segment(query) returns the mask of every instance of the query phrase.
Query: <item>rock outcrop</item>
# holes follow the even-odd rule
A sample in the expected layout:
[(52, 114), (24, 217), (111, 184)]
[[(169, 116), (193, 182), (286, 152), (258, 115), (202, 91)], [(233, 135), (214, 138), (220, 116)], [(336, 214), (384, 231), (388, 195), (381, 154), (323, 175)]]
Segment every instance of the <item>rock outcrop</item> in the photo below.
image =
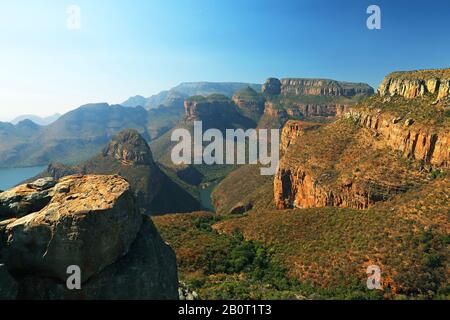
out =
[(216, 97), (217, 99), (212, 97), (208, 99), (199, 96), (197, 97), (193, 97), (185, 101), (184, 103), (186, 118), (188, 120), (199, 120), (207, 118), (220, 117), (226, 116), (228, 114), (235, 112), (235, 106), (230, 100), (223, 96)]
[(350, 97), (358, 94), (371, 95), (375, 92), (369, 85), (362, 83), (354, 83), (338, 81), (326, 79), (313, 79), (291, 78), (281, 79), (281, 93), (285, 94), (302, 95), (313, 95), (336, 96), (345, 96)]
[[(48, 204), (42, 209), (19, 218), (15, 218), (2, 222), (0, 230), (0, 258), (18, 285), (18, 298), (23, 299), (178, 299), (178, 283), (175, 256), (172, 250), (163, 242), (151, 221), (140, 214), (132, 191), (129, 184), (120, 176), (76, 175), (63, 178), (51, 188), (51, 198)], [(75, 265), (81, 269), (81, 290), (69, 290), (65, 284), (68, 277), (67, 268)]]
[(384, 79), (379, 88), (378, 91), (381, 96), (391, 96), (398, 95), (410, 99), (421, 97), (427, 94), (435, 94), (438, 101), (449, 97), (450, 93), (450, 68), (446, 69), (425, 70), (404, 72), (395, 72), (390, 74)]
[(280, 153), (283, 154), (287, 151), (287, 149), (292, 143), (299, 142), (300, 137), (303, 133), (307, 131), (316, 129), (320, 127), (320, 124), (315, 123), (311, 122), (307, 122), (298, 120), (289, 120), (284, 126), (282, 130), (281, 137)]
[(103, 151), (103, 155), (106, 157), (111, 157), (119, 161), (124, 165), (153, 165), (153, 160), (150, 148), (147, 143), (137, 131), (133, 130), (124, 130), (116, 135), (109, 143), (107, 147)]
[(53, 195), (53, 188), (56, 183), (53, 178), (42, 178), (30, 183), (22, 185), (12, 189), (12, 190), (0, 193), (0, 218), (20, 217), (39, 210), (46, 206), (50, 201)]
[(388, 115), (380, 111), (355, 109), (348, 112), (345, 116), (350, 118), (358, 124), (374, 131), (384, 142), (387, 146), (399, 151), (406, 157), (422, 161), (438, 167), (449, 167), (450, 163), (450, 132), (445, 130), (436, 130), (431, 127), (422, 125), (414, 122), (412, 118), (403, 119)]
[(264, 93), (272, 95), (279, 95), (282, 91), (282, 84), (280, 80), (276, 78), (268, 78), (264, 84), (263, 83), (262, 92)]

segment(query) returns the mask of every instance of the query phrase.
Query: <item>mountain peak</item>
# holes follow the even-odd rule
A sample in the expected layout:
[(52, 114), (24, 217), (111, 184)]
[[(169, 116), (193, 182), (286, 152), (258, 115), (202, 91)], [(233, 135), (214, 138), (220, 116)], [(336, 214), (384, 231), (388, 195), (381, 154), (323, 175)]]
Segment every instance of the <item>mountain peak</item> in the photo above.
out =
[(148, 165), (153, 164), (153, 160), (151, 151), (146, 141), (137, 130), (131, 129), (125, 129), (117, 134), (103, 151), (103, 155), (107, 157), (112, 157), (125, 165)]

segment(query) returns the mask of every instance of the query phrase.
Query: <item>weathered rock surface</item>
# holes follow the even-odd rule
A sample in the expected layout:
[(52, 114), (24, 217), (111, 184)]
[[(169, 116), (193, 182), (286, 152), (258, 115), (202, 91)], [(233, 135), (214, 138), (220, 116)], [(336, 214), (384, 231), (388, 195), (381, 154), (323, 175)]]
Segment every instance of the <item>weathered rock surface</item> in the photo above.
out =
[(60, 180), (53, 188), (54, 195), (48, 205), (41, 210), (23, 217), (6, 226), (5, 233), (6, 238), (4, 260), (10, 271), (14, 274), (28, 274), (39, 275), (58, 279), (64, 282), (67, 277), (67, 266), (72, 265), (78, 265), (83, 271), (83, 281), (87, 279), (126, 254), (140, 227), (142, 218), (135, 205), (134, 199), (128, 183), (123, 179), (117, 176), (70, 176)]
[[(175, 255), (169, 246), (164, 243), (150, 219), (140, 214), (128, 183), (122, 177), (93, 175), (87, 176), (76, 175), (65, 177), (52, 187), (53, 195), (49, 203), (39, 211), (27, 215), (21, 218), (0, 221), (0, 260), (4, 262), (9, 272), (18, 284), (18, 299), (178, 299), (178, 281)], [(76, 265), (81, 268), (82, 290), (70, 290), (66, 288), (67, 266)], [(0, 283), (4, 281), (2, 277), (4, 273), (0, 267)]]
[(39, 210), (47, 205), (53, 195), (53, 190), (52, 188), (56, 183), (53, 178), (42, 178), (30, 183), (19, 186), (11, 190), (0, 193), (0, 218), (16, 217), (20, 217)]
[(399, 95), (408, 99), (412, 99), (417, 97), (421, 97), (427, 94), (436, 94), (438, 100), (439, 100), (449, 97), (450, 93), (450, 68), (446, 69), (425, 70), (404, 72), (395, 72), (390, 74), (384, 79), (379, 88), (378, 91), (381, 96), (388, 96)]
[(307, 131), (316, 129), (320, 127), (320, 124), (311, 122), (307, 122), (298, 120), (289, 120), (284, 126), (282, 130), (281, 137), (281, 142), (280, 151), (283, 155), (287, 150), (287, 149), (291, 144), (299, 141), (300, 137), (303, 133)]

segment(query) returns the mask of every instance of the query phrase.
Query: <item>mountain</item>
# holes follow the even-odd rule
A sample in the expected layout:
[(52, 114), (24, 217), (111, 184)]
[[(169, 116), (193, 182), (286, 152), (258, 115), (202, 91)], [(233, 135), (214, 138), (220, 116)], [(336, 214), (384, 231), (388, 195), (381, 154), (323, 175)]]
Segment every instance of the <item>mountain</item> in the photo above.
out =
[[(134, 191), (138, 206), (143, 214), (161, 214), (171, 212), (177, 212), (192, 211), (200, 208), (198, 201), (180, 186), (174, 182), (155, 164), (148, 144), (138, 131), (131, 129), (125, 129), (113, 137), (100, 153), (90, 159), (75, 166), (67, 166), (59, 164), (50, 164), (46, 170), (31, 180), (34, 180), (38, 178), (51, 177), (58, 179), (68, 175), (79, 174), (116, 174), (122, 176), (129, 182), (132, 189)], [(177, 202), (172, 200), (177, 198)]]
[(98, 152), (108, 141), (113, 135), (126, 128), (133, 128), (137, 130), (149, 139), (147, 128), (148, 113), (143, 107), (129, 108), (118, 105), (109, 105), (105, 103), (83, 105), (82, 106), (65, 114), (48, 126), (41, 127), (29, 121), (21, 122), (15, 126), (11, 124), (0, 124), (0, 167), (9, 167), (43, 165), (53, 162), (74, 163), (87, 159)]
[(46, 117), (41, 117), (34, 115), (22, 115), (17, 117), (11, 121), (9, 121), (13, 124), (17, 124), (22, 121), (25, 120), (30, 120), (39, 125), (44, 126), (48, 125), (52, 123), (58, 119), (61, 115), (62, 114), (57, 113), (56, 114)]
[(145, 106), (147, 101), (145, 97), (139, 95), (135, 95), (137, 96), (131, 97), (122, 103), (121, 104), (122, 106), (129, 107)]
[(190, 82), (186, 83), (183, 83), (167, 91), (163, 91), (148, 98), (144, 98), (140, 96), (131, 97), (126, 101), (121, 104), (130, 107), (143, 106), (148, 109), (152, 109), (157, 108), (162, 105), (167, 106), (171, 104), (174, 99), (185, 99), (191, 96), (201, 95), (206, 96), (212, 94), (221, 94), (230, 97), (237, 91), (241, 89), (249, 86), (258, 92), (261, 91), (261, 85), (257, 84), (242, 83), (236, 82)]
[[(205, 299), (444, 299), (448, 296), (448, 202), (450, 150), (450, 119), (448, 109), (450, 100), (447, 85), (448, 69), (393, 73), (387, 76), (374, 96), (365, 85), (351, 85), (325, 81), (282, 81), (274, 79), (267, 81), (261, 95), (247, 89), (236, 94), (233, 101), (239, 109), (255, 119), (265, 110), (257, 124), (281, 125), (280, 166), (274, 177), (262, 177), (255, 166), (239, 166), (218, 183), (213, 192), (213, 201), (218, 215), (203, 212), (156, 217), (155, 222), (165, 240), (172, 244), (177, 256), (181, 281)], [(381, 290), (367, 290), (367, 271), (374, 264), (381, 269)], [(202, 113), (202, 107), (193, 108), (190, 103), (189, 116), (199, 117), (216, 113)], [(305, 105), (328, 106), (312, 109), (314, 114), (305, 115)], [(340, 101), (350, 102), (344, 109), (336, 108)], [(287, 110), (298, 110), (298, 117), (292, 117)], [(272, 122), (263, 119), (278, 119)]]

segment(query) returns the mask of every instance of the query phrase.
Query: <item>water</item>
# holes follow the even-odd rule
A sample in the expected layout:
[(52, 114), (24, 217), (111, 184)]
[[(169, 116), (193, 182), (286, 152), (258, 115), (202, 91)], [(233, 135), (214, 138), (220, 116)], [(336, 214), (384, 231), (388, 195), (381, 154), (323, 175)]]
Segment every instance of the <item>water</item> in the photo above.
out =
[(219, 183), (215, 182), (211, 182), (206, 188), (202, 189), (200, 189), (200, 201), (203, 208), (210, 211), (215, 211), (215, 208), (213, 204), (211, 195), (214, 189), (217, 185)]
[(35, 176), (46, 168), (46, 166), (35, 166), (37, 167), (15, 168), (0, 169), (0, 190), (6, 190), (11, 188), (22, 182), (27, 179), (31, 178)]

